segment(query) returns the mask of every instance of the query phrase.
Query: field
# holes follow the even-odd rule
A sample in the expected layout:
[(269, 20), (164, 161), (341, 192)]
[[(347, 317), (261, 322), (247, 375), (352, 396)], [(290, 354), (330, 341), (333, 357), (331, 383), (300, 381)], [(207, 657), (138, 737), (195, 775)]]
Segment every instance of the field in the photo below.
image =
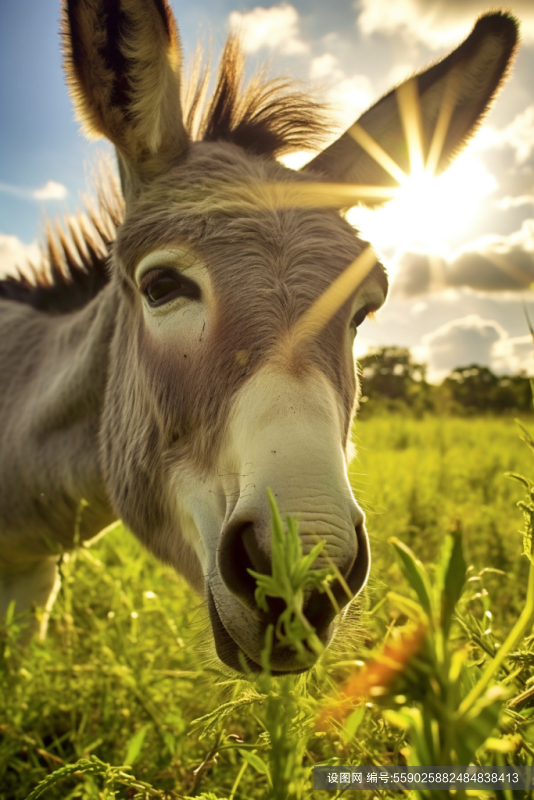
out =
[[(470, 630), (453, 622), (448, 639), (457, 652), (470, 643), (470, 655), (483, 669), (515, 623), (525, 606), (529, 562), (522, 554), (522, 513), (515, 505), (525, 495), (521, 485), (503, 475), (512, 471), (534, 478), (534, 459), (512, 420), (501, 418), (428, 418), (421, 420), (393, 416), (372, 418), (355, 425), (358, 453), (350, 472), (356, 494), (367, 513), (373, 553), (372, 575), (366, 595), (338, 635), (331, 653), (310, 674), (276, 680), (266, 676), (251, 684), (225, 672), (214, 657), (205, 607), (171, 571), (149, 557), (131, 535), (119, 527), (89, 549), (83, 548), (63, 564), (63, 588), (53, 611), (48, 639), (25, 650), (18, 644), (18, 624), (9, 621), (0, 645), (0, 800), (25, 800), (38, 783), (57, 770), (43, 798), (62, 798), (202, 797), (210, 799), (339, 797), (337, 792), (312, 792), (311, 767), (315, 764), (402, 764), (414, 742), (388, 709), (421, 705), (407, 682), (403, 695), (356, 698), (348, 712), (324, 721), (335, 688), (355, 674), (386, 640), (392, 642), (418, 600), (406, 581), (388, 539), (394, 536), (411, 548), (427, 568), (431, 586), (437, 581), (436, 565), (447, 533), (461, 534), (469, 579), (458, 608)], [(500, 678), (506, 680), (514, 697), (527, 695), (505, 719), (494, 712), (477, 747), (491, 735), (490, 743), (474, 757), (474, 763), (534, 765), (534, 699), (527, 694), (534, 675), (533, 643), (527, 628)], [(95, 755), (99, 760), (78, 763), (75, 774), (62, 767)], [(395, 594), (409, 598), (405, 607)], [(367, 796), (389, 796), (379, 790)]]

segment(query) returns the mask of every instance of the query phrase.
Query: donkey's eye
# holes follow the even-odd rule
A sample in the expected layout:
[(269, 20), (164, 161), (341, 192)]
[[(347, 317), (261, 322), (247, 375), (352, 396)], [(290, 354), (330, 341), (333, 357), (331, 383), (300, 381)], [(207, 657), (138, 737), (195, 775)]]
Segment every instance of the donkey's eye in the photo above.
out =
[(367, 316), (370, 312), (369, 306), (363, 306), (354, 316), (351, 321), (351, 327), (355, 331), (363, 322)]
[(139, 288), (141, 292), (147, 299), (150, 306), (155, 307), (163, 305), (178, 297), (185, 297), (196, 300), (200, 299), (201, 294), (199, 286), (193, 281), (181, 274), (166, 268), (156, 268), (146, 273), (141, 280)]

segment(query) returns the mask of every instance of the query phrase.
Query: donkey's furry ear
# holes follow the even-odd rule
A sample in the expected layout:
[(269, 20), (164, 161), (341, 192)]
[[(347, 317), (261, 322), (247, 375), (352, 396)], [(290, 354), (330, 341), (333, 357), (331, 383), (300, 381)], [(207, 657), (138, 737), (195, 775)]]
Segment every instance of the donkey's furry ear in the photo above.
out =
[(414, 159), (434, 174), (442, 172), (460, 151), (480, 124), (508, 73), (517, 47), (518, 23), (509, 13), (499, 11), (480, 17), (468, 38), (448, 56), (402, 84), (381, 99), (336, 141), (305, 166), (305, 171), (315, 172), (334, 182), (347, 182), (363, 185), (398, 186), (398, 178), (414, 169)]
[(122, 179), (128, 194), (135, 194), (136, 186), (153, 179), (181, 155), (187, 146), (187, 136), (183, 125), (180, 95), (181, 54), (177, 28), (167, 0), (63, 0), (62, 32), (67, 80), (78, 118), (86, 134), (92, 137), (106, 136), (117, 148)]

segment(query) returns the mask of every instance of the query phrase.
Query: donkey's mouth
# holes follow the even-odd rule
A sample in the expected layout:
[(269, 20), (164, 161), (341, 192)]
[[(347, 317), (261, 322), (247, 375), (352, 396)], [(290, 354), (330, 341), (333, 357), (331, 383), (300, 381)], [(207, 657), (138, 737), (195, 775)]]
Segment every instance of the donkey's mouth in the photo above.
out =
[[(221, 618), (215, 602), (211, 588), (208, 585), (208, 606), (217, 655), (224, 664), (237, 672), (244, 674), (248, 672), (257, 673), (261, 671), (261, 665), (248, 656), (229, 633)], [(271, 675), (280, 676), (288, 674), (299, 674), (308, 670), (310, 666), (300, 666), (294, 669), (271, 669)], [(265, 634), (266, 623), (262, 626), (262, 639)], [(292, 655), (288, 652), (287, 656), (289, 661)]]
[(224, 664), (238, 672), (244, 673), (247, 668), (254, 672), (259, 672), (262, 668), (248, 657), (244, 652), (237, 644), (228, 632), (223, 623), (219, 614), (211, 588), (208, 584), (208, 604), (209, 614), (213, 632), (217, 655)]
[[(224, 603), (222, 616), (219, 610), (212, 586), (207, 584), (208, 606), (217, 655), (224, 664), (240, 673), (261, 672), (260, 655), (268, 625), (275, 625), (285, 606), (283, 601), (271, 597), (267, 598), (268, 610), (265, 614), (254, 605), (252, 593), (246, 606), (236, 593), (217, 595), (219, 600)], [(332, 637), (335, 617), (364, 587), (369, 573), (370, 563), (369, 543), (365, 527), (362, 523), (354, 529), (358, 543), (357, 556), (346, 574), (343, 582), (336, 580), (331, 585), (331, 593), (336, 601), (333, 605), (318, 589), (311, 592), (306, 602), (305, 613), (324, 647), (328, 646)], [(309, 651), (310, 660), (304, 665), (293, 649), (275, 643), (271, 656), (271, 675), (299, 674), (307, 671), (316, 662), (316, 655)], [(229, 628), (224, 621), (224, 611), (227, 607), (237, 613), (241, 621), (237, 636), (229, 617)], [(247, 641), (247, 653), (238, 641)], [(243, 626), (243, 615), (247, 621)], [(243, 568), (249, 564), (240, 564)]]

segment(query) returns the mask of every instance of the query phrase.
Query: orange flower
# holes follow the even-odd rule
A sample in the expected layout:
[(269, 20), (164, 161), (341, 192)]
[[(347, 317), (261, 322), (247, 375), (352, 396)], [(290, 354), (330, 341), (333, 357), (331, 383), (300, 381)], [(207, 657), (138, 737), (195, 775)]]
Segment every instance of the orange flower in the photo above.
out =
[(419, 650), (425, 635), (426, 629), (425, 625), (420, 624), (394, 643), (387, 643), (378, 657), (367, 662), (359, 672), (350, 676), (338, 690), (338, 697), (327, 704), (320, 714), (317, 727), (321, 728), (328, 717), (341, 721), (350, 713), (356, 700), (363, 700), (368, 697), (382, 695), (402, 672), (405, 666)]

